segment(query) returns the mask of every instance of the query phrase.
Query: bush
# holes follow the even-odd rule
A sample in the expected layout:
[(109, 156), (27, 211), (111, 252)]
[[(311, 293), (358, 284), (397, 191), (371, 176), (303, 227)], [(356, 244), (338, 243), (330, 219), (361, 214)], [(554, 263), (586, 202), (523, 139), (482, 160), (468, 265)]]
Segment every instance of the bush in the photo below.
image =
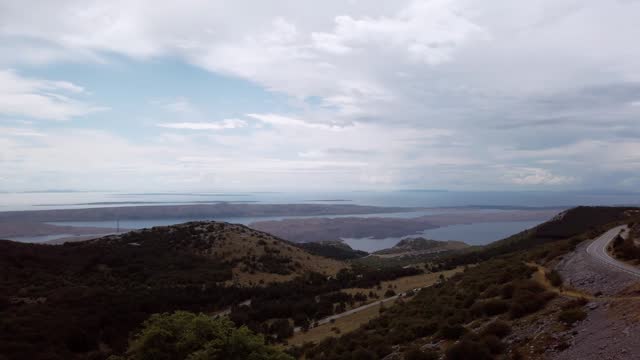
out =
[(583, 309), (579, 308), (569, 308), (571, 309), (566, 309), (561, 312), (558, 316), (558, 320), (570, 326), (579, 321), (583, 320), (587, 317), (587, 313)]
[(395, 291), (391, 289), (390, 289), (386, 291), (384, 295), (385, 298), (391, 297), (396, 295)]
[(154, 315), (144, 322), (143, 329), (133, 339), (127, 352), (127, 359), (230, 359), (257, 359), (292, 360), (292, 358), (274, 347), (266, 345), (262, 336), (256, 335), (245, 327), (235, 328), (232, 322), (224, 317), (216, 319), (204, 314), (196, 314), (183, 311), (178, 311), (171, 314), (167, 313)]
[(511, 306), (509, 313), (511, 318), (518, 318), (537, 311), (543, 308), (548, 301), (555, 297), (555, 294), (544, 290), (541, 286), (534, 281), (530, 280), (523, 280), (514, 285), (514, 289)]
[(505, 346), (502, 342), (497, 336), (493, 335), (487, 335), (482, 338), (482, 342), (487, 346), (492, 354), (499, 354), (503, 352), (505, 347)]
[(485, 327), (482, 332), (483, 335), (491, 335), (495, 336), (499, 338), (503, 338), (511, 333), (511, 326), (506, 322), (501, 320), (497, 320), (492, 322)]
[(444, 338), (450, 340), (454, 340), (458, 339), (467, 332), (466, 328), (461, 325), (458, 324), (454, 325), (450, 325), (448, 324), (441, 327), (440, 331), (440, 335)]
[(555, 270), (551, 270), (551, 271), (545, 273), (547, 279), (548, 279), (552, 286), (557, 287), (561, 286), (563, 284), (563, 280), (560, 274)]
[(413, 347), (404, 353), (404, 360), (435, 360), (439, 359), (438, 353), (434, 351), (430, 350), (425, 351), (420, 349), (417, 347)]
[(570, 301), (562, 306), (562, 310), (563, 308), (564, 310), (574, 308), (581, 307), (587, 304), (588, 302), (589, 301), (585, 298), (578, 298)]
[(467, 339), (463, 339), (463, 340), (453, 345), (447, 349), (445, 356), (445, 360), (489, 360), (494, 359), (489, 348), (488, 348), (486, 344), (471, 340)]
[(376, 353), (373, 352), (365, 349), (361, 347), (354, 351), (352, 359), (357, 360), (374, 360), (378, 358), (376, 354)]
[(482, 306), (483, 311), (485, 315), (489, 316), (493, 316), (498, 315), (504, 313), (509, 309), (509, 305), (506, 301), (502, 300), (494, 299), (496, 300), (490, 300), (485, 302)]

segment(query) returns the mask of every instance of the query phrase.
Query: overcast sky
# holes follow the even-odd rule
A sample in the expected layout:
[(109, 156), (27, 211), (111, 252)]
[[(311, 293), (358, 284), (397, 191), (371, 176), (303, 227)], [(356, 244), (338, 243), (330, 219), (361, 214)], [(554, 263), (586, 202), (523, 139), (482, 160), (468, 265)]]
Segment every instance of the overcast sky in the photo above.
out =
[(601, 189), (636, 190), (640, 184), (640, 0), (563, 0), (490, 0), (376, 1), (370, 0), (272, 1), (157, 1), (65, 1), (0, 0), (0, 191), (49, 189), (202, 191), (211, 190), (304, 190), (440, 188), (473, 190), (520, 189)]

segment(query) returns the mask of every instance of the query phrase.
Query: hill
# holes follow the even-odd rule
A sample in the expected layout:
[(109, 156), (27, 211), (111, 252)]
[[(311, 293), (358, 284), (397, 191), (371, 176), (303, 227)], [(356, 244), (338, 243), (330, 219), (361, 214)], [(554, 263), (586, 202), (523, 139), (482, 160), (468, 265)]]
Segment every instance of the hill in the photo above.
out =
[(267, 232), (296, 243), (322, 241), (330, 239), (359, 238), (370, 237), (376, 239), (395, 237), (416, 236), (426, 230), (449, 225), (509, 221), (543, 221), (551, 218), (558, 213), (559, 209), (541, 209), (513, 210), (490, 212), (474, 209), (448, 209), (446, 213), (442, 213), (412, 217), (350, 217), (294, 218), (275, 220), (257, 221), (248, 225), (252, 228)]
[[(28, 244), (2, 240), (0, 246), (0, 353), (8, 359), (101, 359), (126, 347), (128, 335), (152, 314), (178, 310), (213, 313), (248, 300), (253, 300), (255, 309), (267, 320), (274, 316), (260, 304), (272, 304), (271, 298), (286, 304), (278, 294), (284, 293), (299, 302), (292, 294), (297, 288), (311, 312), (315, 309), (315, 296), (324, 291), (331, 291), (335, 286), (326, 282), (327, 275), (334, 275), (347, 266), (339, 261), (314, 255), (286, 241), (241, 225), (213, 222), (194, 222), (179, 225), (153, 228), (88, 241), (53, 245)], [(314, 274), (319, 285), (304, 289), (300, 279)], [(280, 311), (276, 318), (288, 313)]]
[[(640, 209), (617, 207), (578, 207), (562, 213), (551, 220), (531, 229), (484, 247), (472, 248), (440, 260), (444, 266), (476, 263), (463, 272), (423, 290), (401, 305), (380, 309), (380, 316), (352, 332), (336, 338), (328, 338), (314, 346), (304, 346), (296, 349), (296, 355), (309, 359), (386, 358), (391, 359), (423, 358), (452, 360), (459, 359), (522, 359), (565, 358), (561, 352), (572, 346), (571, 337), (578, 333), (572, 326), (585, 318), (592, 309), (608, 307), (598, 305), (599, 295), (576, 292), (570, 286), (564, 293), (562, 277), (550, 269), (582, 242), (593, 238), (617, 225), (638, 222)], [(602, 346), (591, 351), (602, 354)], [(620, 325), (613, 330), (619, 333)], [(588, 305), (590, 300), (597, 303)]]
[(245, 286), (284, 281), (309, 272), (320, 273), (326, 275), (334, 275), (346, 265), (337, 261), (314, 255), (291, 243), (264, 232), (254, 230), (242, 225), (219, 222), (190, 222), (183, 224), (134, 231), (121, 235), (114, 235), (91, 241), (85, 242), (84, 246), (99, 246), (111, 249), (125, 245), (137, 247), (141, 252), (161, 248), (168, 252), (189, 254), (211, 259), (223, 263), (231, 274), (224, 283)]
[(599, 231), (605, 226), (628, 221), (638, 216), (639, 209), (635, 207), (580, 206), (561, 212), (550, 220), (532, 228), (482, 247), (475, 247), (470, 251), (453, 255), (443, 261), (445, 267), (453, 267), (463, 264), (475, 263), (518, 251), (527, 250), (542, 245), (578, 236), (575, 241), (581, 241)]
[(378, 251), (373, 254), (383, 256), (409, 256), (442, 252), (447, 251), (466, 249), (469, 246), (465, 243), (460, 241), (440, 241), (427, 239), (420, 237), (416, 238), (407, 238), (402, 240), (392, 248)]
[(360, 258), (368, 255), (368, 253), (364, 251), (352, 249), (349, 245), (341, 241), (322, 241), (320, 242), (301, 243), (297, 245), (313, 254), (338, 260), (347, 260)]

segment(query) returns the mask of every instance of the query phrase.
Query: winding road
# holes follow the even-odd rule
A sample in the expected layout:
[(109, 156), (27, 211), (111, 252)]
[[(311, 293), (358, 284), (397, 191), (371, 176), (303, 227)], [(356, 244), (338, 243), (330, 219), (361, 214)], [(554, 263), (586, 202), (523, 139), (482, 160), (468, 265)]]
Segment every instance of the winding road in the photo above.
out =
[[(404, 292), (399, 294), (369, 303), (353, 309), (321, 319), (316, 322), (316, 327), (325, 324), (329, 323), (333, 320), (336, 320), (359, 312), (375, 306), (380, 306), (385, 303), (402, 297), (406, 296), (407, 292)], [(293, 332), (298, 332), (303, 329), (300, 327), (295, 327)]]
[(619, 226), (609, 230), (593, 241), (586, 249), (587, 254), (609, 266), (633, 276), (640, 278), (640, 268), (628, 264), (615, 259), (608, 254), (607, 249), (608, 244), (622, 231), (627, 231), (627, 226)]

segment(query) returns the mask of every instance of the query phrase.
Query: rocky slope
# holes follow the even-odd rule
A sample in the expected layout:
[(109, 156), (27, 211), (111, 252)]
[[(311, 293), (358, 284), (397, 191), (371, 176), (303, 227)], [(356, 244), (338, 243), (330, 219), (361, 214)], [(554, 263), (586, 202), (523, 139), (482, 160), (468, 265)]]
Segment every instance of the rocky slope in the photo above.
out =
[(169, 251), (193, 254), (210, 258), (228, 264), (232, 271), (232, 278), (227, 281), (228, 284), (255, 285), (278, 281), (285, 281), (308, 272), (314, 272), (333, 276), (340, 270), (346, 267), (345, 263), (312, 254), (293, 244), (269, 234), (240, 225), (221, 222), (188, 222), (190, 223), (134, 231), (121, 235), (114, 235), (87, 242), (87, 245), (100, 246), (114, 246), (126, 244), (144, 248), (163, 246)]

